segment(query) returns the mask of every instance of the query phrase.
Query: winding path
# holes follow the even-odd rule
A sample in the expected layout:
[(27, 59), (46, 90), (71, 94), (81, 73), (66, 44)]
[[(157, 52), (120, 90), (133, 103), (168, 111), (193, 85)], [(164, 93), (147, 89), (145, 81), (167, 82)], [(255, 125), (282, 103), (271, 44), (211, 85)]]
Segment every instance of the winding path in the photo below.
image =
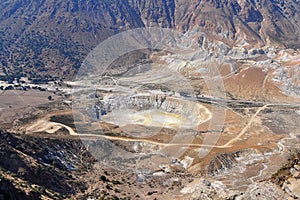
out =
[(268, 107), (268, 104), (267, 104), (263, 106), (256, 111), (256, 112), (251, 118), (248, 123), (240, 132), (237, 136), (229, 141), (224, 145), (222, 146), (225, 147), (229, 147), (230, 145), (238, 140), (239, 140), (239, 138), (243, 136), (249, 128), (257, 116), (260, 112)]
[(70, 135), (75, 136), (80, 136), (82, 139), (95, 137), (118, 141), (135, 142), (142, 142), (163, 146), (175, 146), (198, 147), (207, 147), (223, 149), (226, 148), (230, 148), (232, 143), (233, 143), (239, 140), (247, 131), (257, 116), (260, 112), (268, 107), (268, 103), (257, 110), (256, 112), (251, 118), (246, 126), (242, 129), (238, 135), (223, 145), (214, 145), (196, 144), (174, 143), (166, 143), (155, 141), (148, 139), (131, 138), (125, 137), (109, 136), (105, 135), (93, 134), (79, 134), (75, 132), (72, 128), (66, 125), (59, 123), (54, 122), (50, 122), (49, 119), (54, 115), (60, 115), (69, 114), (73, 112), (71, 111), (64, 111), (48, 114), (44, 117), (36, 121), (29, 126), (26, 127), (26, 131), (30, 133), (42, 132), (44, 131), (50, 133), (54, 133), (59, 129), (63, 127), (67, 129), (68, 130)]

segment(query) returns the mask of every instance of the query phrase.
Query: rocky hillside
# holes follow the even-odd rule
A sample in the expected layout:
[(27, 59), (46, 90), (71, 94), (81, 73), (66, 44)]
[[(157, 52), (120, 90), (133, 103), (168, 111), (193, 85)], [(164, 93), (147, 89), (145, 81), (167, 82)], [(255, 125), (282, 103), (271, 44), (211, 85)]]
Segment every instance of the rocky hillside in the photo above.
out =
[(300, 7), (299, 1), (293, 0), (289, 1), (285, 0), (247, 0), (243, 1), (231, 0), (213, 0), (211, 1), (192, 1), (192, 4), (185, 1), (179, 1), (177, 7), (175, 16), (176, 26), (181, 30), (190, 30), (194, 29), (203, 31), (212, 35), (218, 39), (231, 44), (236, 45), (243, 39), (247, 42), (253, 45), (264, 45), (271, 44), (284, 45), (285, 47), (298, 48), (300, 44), (298, 40), (300, 32), (298, 20), (299, 21), (300, 14), (297, 12)]
[(8, 80), (14, 77), (26, 76), (30, 77), (38, 82), (55, 78), (72, 78), (82, 61), (90, 50), (106, 38), (120, 31), (141, 27), (155, 26), (172, 28), (182, 31), (194, 31), (201, 33), (198, 40), (201, 45), (206, 37), (211, 41), (221, 41), (230, 46), (244, 46), (248, 47), (272, 45), (290, 48), (300, 48), (300, 27), (299, 23), (300, 19), (300, 2), (296, 0), (194, 0), (189, 1), (183, 0), (119, 0), (115, 1), (109, 0), (102, 1), (96, 0), (85, 1), (81, 0), (41, 0), (37, 1), (29, 0), (18, 0), (14, 1), (4, 0), (0, 2), (0, 62), (1, 67), (0, 74), (2, 78)]
[(6, 159), (1, 159), (0, 164), (0, 199), (38, 199), (47, 197), (53, 199), (59, 199), (64, 196), (65, 197), (86, 189), (86, 187), (84, 183), (77, 178), (86, 171), (90, 167), (94, 160), (91, 156), (85, 149), (79, 139), (70, 138), (60, 139), (40, 137), (35, 137), (8, 133), (4, 131), (0, 131), (0, 157)]

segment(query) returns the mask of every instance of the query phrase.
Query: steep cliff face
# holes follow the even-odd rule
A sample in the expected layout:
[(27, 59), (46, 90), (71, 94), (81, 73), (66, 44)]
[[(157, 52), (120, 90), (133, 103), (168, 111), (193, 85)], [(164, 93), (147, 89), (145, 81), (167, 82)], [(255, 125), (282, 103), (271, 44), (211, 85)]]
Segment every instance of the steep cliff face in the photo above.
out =
[[(5, 0), (0, 2), (1, 11), (0, 16), (0, 55), (2, 71), (6, 74), (13, 74), (17, 76), (26, 75), (38, 79), (50, 77), (72, 77), (89, 51), (106, 38), (120, 31), (141, 27), (157, 26), (177, 29), (184, 32), (193, 30), (200, 35), (204, 34), (211, 41), (221, 41), (231, 46), (240, 46), (246, 43), (248, 47), (257, 46), (273, 45), (292, 48), (299, 48), (300, 22), (300, 2), (296, 0), (247, 0), (243, 1), (237, 0), (193, 0), (189, 1), (183, 0), (121, 0), (113, 1), (109, 0), (103, 1), (94, 0), (86, 1), (79, 0), (55, 1), (40, 1), (24, 0), (11, 1)], [(199, 44), (204, 40), (202, 35), (199, 39)]]

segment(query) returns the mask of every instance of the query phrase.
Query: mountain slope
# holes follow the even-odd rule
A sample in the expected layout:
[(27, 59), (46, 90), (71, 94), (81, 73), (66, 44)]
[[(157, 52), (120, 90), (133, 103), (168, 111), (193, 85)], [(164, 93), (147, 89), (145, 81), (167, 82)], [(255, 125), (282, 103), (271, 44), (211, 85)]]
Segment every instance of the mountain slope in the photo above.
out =
[(300, 19), (300, 2), (296, 0), (247, 0), (243, 1), (235, 0), (194, 0), (190, 1), (182, 0), (120, 0), (114, 1), (108, 0), (104, 1), (92, 0), (88, 1), (78, 0), (52, 0), (44, 1), (22, 0), (12, 1), (6, 0), (0, 2), (1, 11), (0, 16), (0, 56), (2, 72), (13, 77), (28, 76), (37, 80), (42, 80), (62, 77), (71, 78), (76, 72), (82, 61), (91, 49), (108, 37), (120, 31), (141, 27), (155, 26), (173, 28), (183, 32), (193, 30), (199, 34), (203, 32), (210, 41), (221, 41), (230, 46), (237, 46), (246, 43), (246, 47), (273, 45), (286, 48), (300, 48), (300, 27), (299, 23)]

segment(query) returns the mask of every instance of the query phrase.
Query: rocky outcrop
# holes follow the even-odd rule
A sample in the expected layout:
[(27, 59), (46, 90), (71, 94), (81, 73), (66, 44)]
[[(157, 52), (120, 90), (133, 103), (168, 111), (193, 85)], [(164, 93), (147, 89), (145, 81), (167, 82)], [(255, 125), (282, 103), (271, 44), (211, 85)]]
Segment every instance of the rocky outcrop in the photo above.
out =
[(289, 196), (295, 199), (296, 199), (300, 198), (300, 166), (297, 164), (296, 164), (290, 169), (290, 173), (292, 176), (283, 183), (282, 189), (289, 194)]
[(25, 135), (12, 134), (4, 131), (0, 131), (0, 155), (2, 159), (0, 161), (0, 199), (23, 199), (40, 199), (42, 195), (55, 199), (52, 195), (56, 194), (60, 196), (64, 195), (68, 196), (75, 193), (77, 191), (84, 190), (85, 187), (82, 181), (71, 178), (74, 174), (75, 170), (83, 171), (90, 167), (94, 160), (91, 156), (85, 149), (83, 145), (79, 139), (51, 139), (43, 137), (36, 137)]
[(210, 162), (207, 168), (208, 173), (212, 175), (218, 174), (223, 172), (224, 171), (232, 168), (237, 162), (236, 158), (238, 158), (250, 151), (244, 150), (245, 151), (240, 151), (229, 153), (225, 153), (216, 155)]
[(108, 100), (100, 100), (98, 104), (101, 108), (101, 110), (105, 109), (105, 113), (115, 111), (124, 111), (128, 110), (143, 111), (149, 111), (154, 110), (159, 110), (163, 111), (167, 113), (172, 113), (180, 115), (184, 119), (189, 121), (196, 126), (203, 122), (208, 120), (211, 118), (211, 114), (209, 110), (205, 107), (199, 103), (178, 98), (161, 94), (152, 95), (148, 94), (123, 96), (119, 94), (113, 97), (111, 95)]
[(270, 180), (277, 185), (281, 187), (281, 188), (289, 197), (293, 199), (297, 199), (300, 198), (300, 154), (299, 150), (297, 150), (292, 154), (291, 154), (289, 158), (289, 162), (287, 163), (283, 166), (274, 174), (273, 175)]
[(22, 199), (26, 200), (39, 199), (41, 198), (41, 195), (37, 192), (32, 191), (27, 194), (23, 191), (15, 187), (12, 181), (11, 181), (4, 179), (1, 178), (0, 181), (1, 188), (0, 189), (0, 199)]

